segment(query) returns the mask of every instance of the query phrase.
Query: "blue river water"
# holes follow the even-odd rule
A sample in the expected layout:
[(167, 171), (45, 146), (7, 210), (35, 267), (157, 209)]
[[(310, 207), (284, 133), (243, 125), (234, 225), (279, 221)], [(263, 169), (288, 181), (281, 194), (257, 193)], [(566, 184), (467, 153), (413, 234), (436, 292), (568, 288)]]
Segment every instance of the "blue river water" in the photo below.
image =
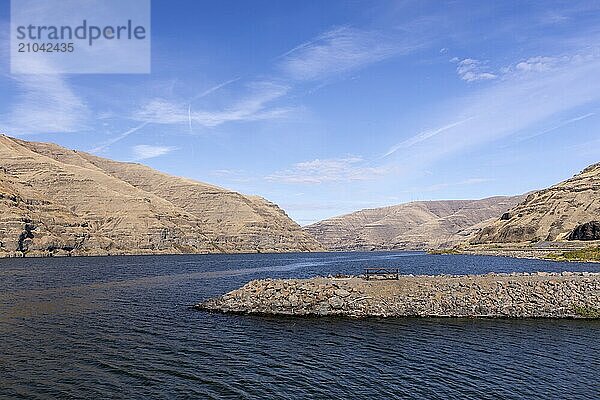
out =
[(433, 255), (409, 252), (383, 253), (367, 253), (150, 256), (31, 259), (0, 259), (0, 398), (171, 399), (600, 399), (600, 321), (552, 320), (400, 319), (368, 319), (272, 317), (211, 314), (190, 309), (191, 305), (239, 287), (251, 279), (301, 277), (342, 273), (360, 274), (364, 267), (399, 267), (404, 274), (477, 273), (525, 271), (600, 271), (600, 264), (566, 263), (481, 256)]

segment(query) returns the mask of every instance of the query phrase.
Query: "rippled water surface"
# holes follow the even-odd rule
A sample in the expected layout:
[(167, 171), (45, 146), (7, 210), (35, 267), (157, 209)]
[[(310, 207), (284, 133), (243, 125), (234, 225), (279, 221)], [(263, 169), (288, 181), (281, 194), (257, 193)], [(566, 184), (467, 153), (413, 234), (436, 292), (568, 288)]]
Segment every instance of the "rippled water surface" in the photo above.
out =
[(0, 260), (0, 398), (241, 398), (264, 399), (334, 398), (497, 399), (600, 399), (600, 321), (556, 320), (382, 319), (356, 320), (333, 318), (283, 318), (210, 314), (191, 310), (188, 306), (210, 297), (220, 295), (258, 277), (307, 277), (319, 274), (360, 273), (365, 266), (399, 266), (406, 274), (473, 273), (524, 271), (600, 271), (600, 264), (565, 264), (541, 261), (471, 256), (436, 256), (417, 253), (340, 253), (326, 254), (166, 256)]

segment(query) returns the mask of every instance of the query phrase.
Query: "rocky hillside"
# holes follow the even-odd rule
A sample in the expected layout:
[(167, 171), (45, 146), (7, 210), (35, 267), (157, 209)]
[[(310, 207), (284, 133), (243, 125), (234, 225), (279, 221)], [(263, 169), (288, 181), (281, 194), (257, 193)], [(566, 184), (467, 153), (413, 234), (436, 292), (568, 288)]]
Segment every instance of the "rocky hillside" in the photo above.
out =
[(534, 192), (528, 195), (524, 201), (514, 207), (497, 219), (485, 226), (469, 240), (472, 244), (510, 243), (549, 241), (582, 240), (600, 240), (600, 173), (600, 162), (587, 168), (572, 178), (546, 189)]
[(65, 255), (184, 253), (259, 252), (317, 251), (323, 248), (294, 222), (276, 205), (256, 196), (248, 196), (207, 184), (167, 175), (138, 164), (121, 163), (66, 149), (53, 144), (27, 142), (0, 135), (0, 255)]
[(421, 201), (380, 208), (364, 210), (322, 221), (304, 228), (328, 249), (338, 251), (353, 251), (423, 249), (430, 249), (450, 247), (467, 239), (481, 223), (492, 218), (496, 219), (524, 198), (516, 195), (516, 197), (495, 197), (479, 200)]

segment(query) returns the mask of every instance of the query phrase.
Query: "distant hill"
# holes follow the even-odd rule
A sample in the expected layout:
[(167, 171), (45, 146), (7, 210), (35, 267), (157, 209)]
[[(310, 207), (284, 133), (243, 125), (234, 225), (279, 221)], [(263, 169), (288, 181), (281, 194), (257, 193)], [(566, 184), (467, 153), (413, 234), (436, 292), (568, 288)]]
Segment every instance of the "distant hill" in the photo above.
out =
[(380, 208), (368, 209), (324, 220), (305, 227), (306, 231), (311, 234), (324, 246), (330, 250), (339, 251), (354, 251), (424, 249), (434, 249), (454, 246), (464, 241), (479, 228), (479, 224), (492, 219), (497, 219), (524, 198), (522, 195), (513, 197), (494, 197), (478, 200), (421, 201)]
[(600, 240), (600, 189), (600, 163), (590, 166), (570, 179), (557, 184), (549, 188), (530, 193), (522, 202), (512, 208), (505, 214), (486, 225), (470, 239), (470, 244), (516, 243), (550, 241), (589, 240)]
[(80, 255), (113, 254), (203, 253), (317, 251), (322, 249), (315, 239), (305, 232), (276, 205), (260, 197), (245, 195), (204, 183), (168, 175), (139, 164), (116, 162), (46, 143), (27, 142), (0, 135), (0, 255)]

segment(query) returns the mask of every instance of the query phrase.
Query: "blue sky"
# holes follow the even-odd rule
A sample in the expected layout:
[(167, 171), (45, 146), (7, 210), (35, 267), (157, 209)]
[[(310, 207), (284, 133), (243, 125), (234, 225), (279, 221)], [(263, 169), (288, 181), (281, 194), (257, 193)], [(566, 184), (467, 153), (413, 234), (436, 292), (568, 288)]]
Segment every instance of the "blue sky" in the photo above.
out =
[(476, 198), (523, 193), (561, 181), (600, 159), (600, 3), (593, 1), (516, 1), (512, 2), (442, 1), (152, 1), (152, 74), (143, 75), (10, 75), (8, 55), (9, 1), (1, 0), (0, 19), (0, 131), (28, 140), (49, 141), (116, 160), (140, 162), (175, 175), (184, 176), (251, 194), (259, 194), (279, 204), (301, 225), (351, 211), (415, 200)]

